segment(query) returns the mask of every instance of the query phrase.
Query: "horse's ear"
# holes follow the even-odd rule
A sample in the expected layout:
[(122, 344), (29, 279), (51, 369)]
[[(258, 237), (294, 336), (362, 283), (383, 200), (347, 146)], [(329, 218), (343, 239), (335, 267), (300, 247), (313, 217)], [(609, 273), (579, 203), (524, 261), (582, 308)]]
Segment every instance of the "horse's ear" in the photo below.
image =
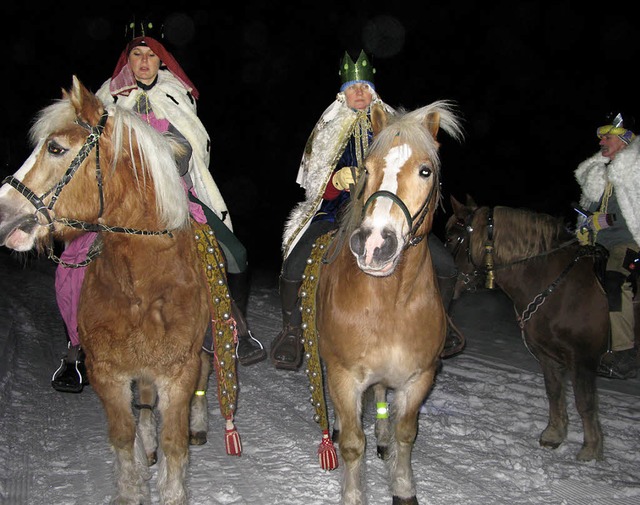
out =
[(88, 124), (97, 124), (104, 109), (99, 99), (85, 87), (79, 79), (74, 74), (72, 81), (72, 89), (65, 95), (67, 95), (76, 112), (77, 117)]
[(472, 209), (476, 209), (478, 207), (477, 204), (473, 198), (468, 194), (466, 194), (466, 206), (472, 208)]
[(387, 120), (387, 114), (384, 109), (380, 104), (373, 104), (371, 111), (371, 120), (373, 133), (374, 137), (386, 126)]
[(459, 217), (463, 215), (464, 208), (465, 206), (452, 195), (450, 195), (450, 201), (452, 206), (453, 212), (456, 217)]
[(434, 139), (436, 139), (440, 126), (440, 115), (438, 111), (433, 111), (426, 115), (424, 120), (424, 124), (425, 128), (429, 131)]

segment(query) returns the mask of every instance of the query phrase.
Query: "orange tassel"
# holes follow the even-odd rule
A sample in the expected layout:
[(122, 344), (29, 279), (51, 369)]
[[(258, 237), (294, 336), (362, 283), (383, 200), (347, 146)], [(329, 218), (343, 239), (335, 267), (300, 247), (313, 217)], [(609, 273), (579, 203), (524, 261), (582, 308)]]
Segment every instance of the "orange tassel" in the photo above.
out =
[(225, 444), (226, 450), (228, 455), (235, 456), (240, 456), (242, 451), (242, 446), (239, 434), (236, 429), (231, 420), (227, 420), (227, 426), (225, 430)]
[(318, 448), (318, 453), (321, 469), (330, 471), (336, 469), (338, 466), (338, 459), (336, 450), (329, 435), (328, 430), (324, 430), (322, 440)]

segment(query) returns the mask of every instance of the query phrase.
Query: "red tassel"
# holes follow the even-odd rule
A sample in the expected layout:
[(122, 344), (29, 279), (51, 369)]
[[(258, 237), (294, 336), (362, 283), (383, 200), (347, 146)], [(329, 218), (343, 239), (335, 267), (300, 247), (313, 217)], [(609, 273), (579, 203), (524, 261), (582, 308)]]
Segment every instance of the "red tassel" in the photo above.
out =
[(242, 446), (239, 434), (236, 428), (234, 428), (225, 430), (225, 444), (226, 450), (228, 455), (235, 456), (240, 456), (242, 451)]
[(322, 440), (318, 448), (318, 454), (321, 468), (328, 471), (335, 470), (338, 466), (338, 459), (336, 450), (327, 430), (324, 430)]

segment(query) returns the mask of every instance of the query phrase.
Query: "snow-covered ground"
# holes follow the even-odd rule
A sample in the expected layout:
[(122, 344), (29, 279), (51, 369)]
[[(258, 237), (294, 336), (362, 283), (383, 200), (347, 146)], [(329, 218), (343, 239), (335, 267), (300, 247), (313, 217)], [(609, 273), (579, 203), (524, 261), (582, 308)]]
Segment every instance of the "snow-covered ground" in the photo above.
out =
[[(581, 426), (572, 402), (570, 406), (570, 430), (568, 439), (558, 450), (541, 449), (537, 439), (546, 425), (547, 405), (541, 373), (521, 342), (508, 301), (499, 291), (464, 295), (454, 309), (454, 318), (467, 336), (468, 348), (459, 356), (446, 360), (421, 417), (413, 458), (419, 501), (423, 505), (611, 504), (623, 505), (640, 504), (640, 379), (621, 381), (599, 379), (601, 421), (605, 436), (605, 461), (581, 463), (574, 458), (582, 442)], [(63, 326), (55, 304), (53, 288), (54, 265), (45, 259), (31, 260), (25, 265), (5, 250), (0, 251), (0, 317), (0, 503), (39, 505), (108, 503), (114, 490), (112, 479), (113, 458), (107, 441), (106, 422), (100, 403), (90, 386), (79, 395), (59, 393), (50, 387), (50, 377), (65, 346)], [(191, 448), (188, 481), (191, 504), (276, 504), (315, 505), (339, 502), (340, 471), (321, 472), (315, 451), (321, 437), (309, 399), (308, 382), (304, 372), (279, 371), (267, 361), (239, 369), (240, 390), (236, 422), (244, 444), (242, 457), (227, 456), (224, 449), (223, 426), (211, 383), (209, 443)], [(255, 273), (250, 306), (250, 322), (255, 333), (267, 346), (280, 327), (280, 312), (276, 286), (277, 272)], [(372, 408), (363, 416), (368, 440), (365, 475), (369, 505), (391, 504), (384, 463), (375, 456)]]

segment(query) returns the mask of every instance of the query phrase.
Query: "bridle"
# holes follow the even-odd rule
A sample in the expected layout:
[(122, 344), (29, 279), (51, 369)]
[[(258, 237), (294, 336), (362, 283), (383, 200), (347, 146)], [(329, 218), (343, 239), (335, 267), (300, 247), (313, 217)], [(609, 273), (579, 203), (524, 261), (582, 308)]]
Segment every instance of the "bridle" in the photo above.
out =
[(388, 190), (379, 190), (370, 195), (366, 201), (362, 210), (362, 219), (367, 209), (373, 202), (379, 198), (387, 198), (397, 205), (403, 213), (409, 229), (405, 243), (404, 249), (409, 247), (418, 245), (425, 237), (427, 233), (418, 234), (418, 231), (428, 213), (430, 204), (436, 189), (439, 185), (439, 181), (437, 176), (437, 172), (433, 171), (435, 180), (428, 194), (423, 203), (413, 216), (406, 205), (398, 195)]
[[(50, 240), (47, 249), (49, 258), (66, 267), (77, 268), (85, 266), (101, 253), (101, 241), (96, 241), (90, 250), (85, 261), (78, 263), (66, 263), (54, 254), (53, 239), (52, 233), (55, 223), (60, 223), (67, 226), (85, 231), (96, 232), (103, 231), (141, 235), (172, 235), (170, 230), (153, 231), (107, 225), (100, 223), (89, 223), (84, 221), (53, 217), (52, 212), (61, 192), (70, 182), (82, 164), (94, 149), (96, 158), (96, 180), (99, 197), (99, 211), (98, 218), (102, 217), (104, 210), (104, 193), (102, 172), (100, 162), (99, 140), (104, 130), (108, 117), (108, 112), (104, 111), (97, 125), (93, 126), (77, 118), (74, 122), (89, 131), (89, 135), (63, 175), (51, 188), (39, 196), (13, 175), (8, 176), (3, 180), (3, 184), (7, 184), (14, 188), (35, 207), (35, 216), (39, 214), (45, 218), (45, 225), (50, 231)], [(52, 196), (47, 206), (43, 201), (50, 195)], [(36, 217), (36, 223), (41, 223)]]
[[(508, 263), (502, 264), (496, 267), (493, 261), (493, 236), (494, 232), (493, 209), (489, 208), (487, 219), (487, 239), (485, 243), (485, 262), (484, 267), (480, 268), (474, 263), (471, 252), (470, 235), (474, 230), (471, 224), (478, 209), (468, 216), (465, 223), (458, 219), (454, 225), (462, 230), (451, 254), (456, 258), (460, 248), (466, 239), (466, 252), (468, 262), (476, 268), (471, 274), (460, 274), (465, 285), (469, 284), (472, 278), (483, 274), (487, 276), (485, 287), (495, 289), (495, 270), (511, 267), (538, 258), (549, 255), (576, 244), (577, 239), (571, 239), (552, 249)], [(519, 324), (522, 330), (525, 322), (529, 320), (538, 309), (557, 288), (580, 259), (584, 257), (594, 257), (600, 254), (597, 248), (586, 246), (582, 246), (577, 249), (575, 254), (571, 260), (554, 280), (544, 290), (537, 294), (518, 317)]]

